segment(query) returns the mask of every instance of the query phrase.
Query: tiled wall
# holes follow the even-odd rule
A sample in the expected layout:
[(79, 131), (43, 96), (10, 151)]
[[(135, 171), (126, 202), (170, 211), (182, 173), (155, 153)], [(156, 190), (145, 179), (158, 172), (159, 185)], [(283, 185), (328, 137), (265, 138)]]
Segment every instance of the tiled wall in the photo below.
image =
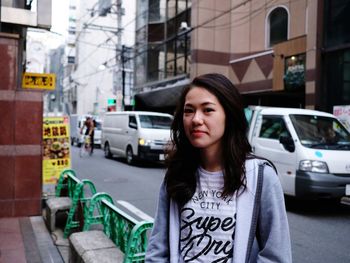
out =
[(41, 211), (42, 168), (41, 157), (42, 119), (43, 110), (42, 103), (42, 93), (37, 91), (31, 91), (23, 90), (20, 86), (20, 78), (22, 74), (18, 70), (19, 58), (18, 54), (22, 52), (19, 47), (19, 39), (17, 35), (6, 36), (0, 34), (0, 145), (0, 217), (6, 217), (39, 215)]

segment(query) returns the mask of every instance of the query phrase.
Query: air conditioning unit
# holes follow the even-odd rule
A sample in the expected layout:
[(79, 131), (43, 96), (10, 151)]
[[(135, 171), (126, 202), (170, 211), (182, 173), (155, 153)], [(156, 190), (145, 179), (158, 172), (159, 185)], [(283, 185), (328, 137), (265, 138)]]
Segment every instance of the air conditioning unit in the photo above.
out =
[(52, 0), (37, 0), (37, 8), (36, 12), (30, 10), (24, 9), (24, 0), (23, 3), (23, 8), (19, 8), (21, 5), (15, 0), (8, 0), (2, 2), (1, 9), (1, 22), (12, 24), (17, 24), (32, 27), (47, 29), (51, 29), (52, 7)]

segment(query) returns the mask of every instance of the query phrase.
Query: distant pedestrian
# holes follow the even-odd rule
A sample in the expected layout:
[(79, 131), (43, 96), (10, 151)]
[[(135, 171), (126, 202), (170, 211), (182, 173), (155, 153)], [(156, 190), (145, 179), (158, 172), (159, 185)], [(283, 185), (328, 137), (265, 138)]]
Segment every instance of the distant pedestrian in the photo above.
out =
[[(184, 89), (175, 113), (172, 129), (172, 138), (173, 146), (168, 156), (166, 176), (161, 187), (154, 227), (149, 241), (145, 262), (179, 263), (184, 262), (232, 262), (236, 263), (255, 262), (287, 263), (292, 262), (289, 230), (282, 189), (277, 174), (268, 161), (257, 158), (252, 154), (250, 145), (246, 136), (247, 126), (241, 96), (235, 87), (225, 76), (218, 74), (207, 74), (195, 78), (189, 87)], [(258, 182), (262, 184), (262, 188), (258, 187)]]
[(85, 126), (86, 128), (84, 135), (87, 136), (87, 135), (90, 136), (90, 145), (91, 149), (90, 153), (91, 155), (93, 154), (94, 146), (94, 132), (96, 125), (96, 124), (95, 120), (91, 117), (87, 117), (80, 131), (82, 135)]

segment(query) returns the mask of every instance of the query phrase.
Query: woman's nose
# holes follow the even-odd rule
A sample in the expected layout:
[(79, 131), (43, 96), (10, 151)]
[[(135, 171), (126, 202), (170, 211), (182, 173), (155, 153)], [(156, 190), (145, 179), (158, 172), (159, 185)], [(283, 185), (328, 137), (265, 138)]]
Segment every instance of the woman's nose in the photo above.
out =
[(202, 114), (198, 111), (196, 111), (193, 117), (192, 122), (194, 124), (202, 124), (203, 122)]

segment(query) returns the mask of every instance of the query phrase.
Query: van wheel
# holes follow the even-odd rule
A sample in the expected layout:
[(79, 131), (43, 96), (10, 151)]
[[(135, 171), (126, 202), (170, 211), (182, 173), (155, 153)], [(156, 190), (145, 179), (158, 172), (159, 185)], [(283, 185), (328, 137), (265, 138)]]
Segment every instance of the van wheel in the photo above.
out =
[(104, 154), (105, 158), (109, 158), (108, 159), (112, 157), (112, 152), (111, 154), (110, 148), (108, 143), (105, 143), (104, 150)]
[(128, 146), (126, 152), (126, 160), (129, 165), (133, 164), (134, 162), (134, 157), (132, 149), (130, 146)]

